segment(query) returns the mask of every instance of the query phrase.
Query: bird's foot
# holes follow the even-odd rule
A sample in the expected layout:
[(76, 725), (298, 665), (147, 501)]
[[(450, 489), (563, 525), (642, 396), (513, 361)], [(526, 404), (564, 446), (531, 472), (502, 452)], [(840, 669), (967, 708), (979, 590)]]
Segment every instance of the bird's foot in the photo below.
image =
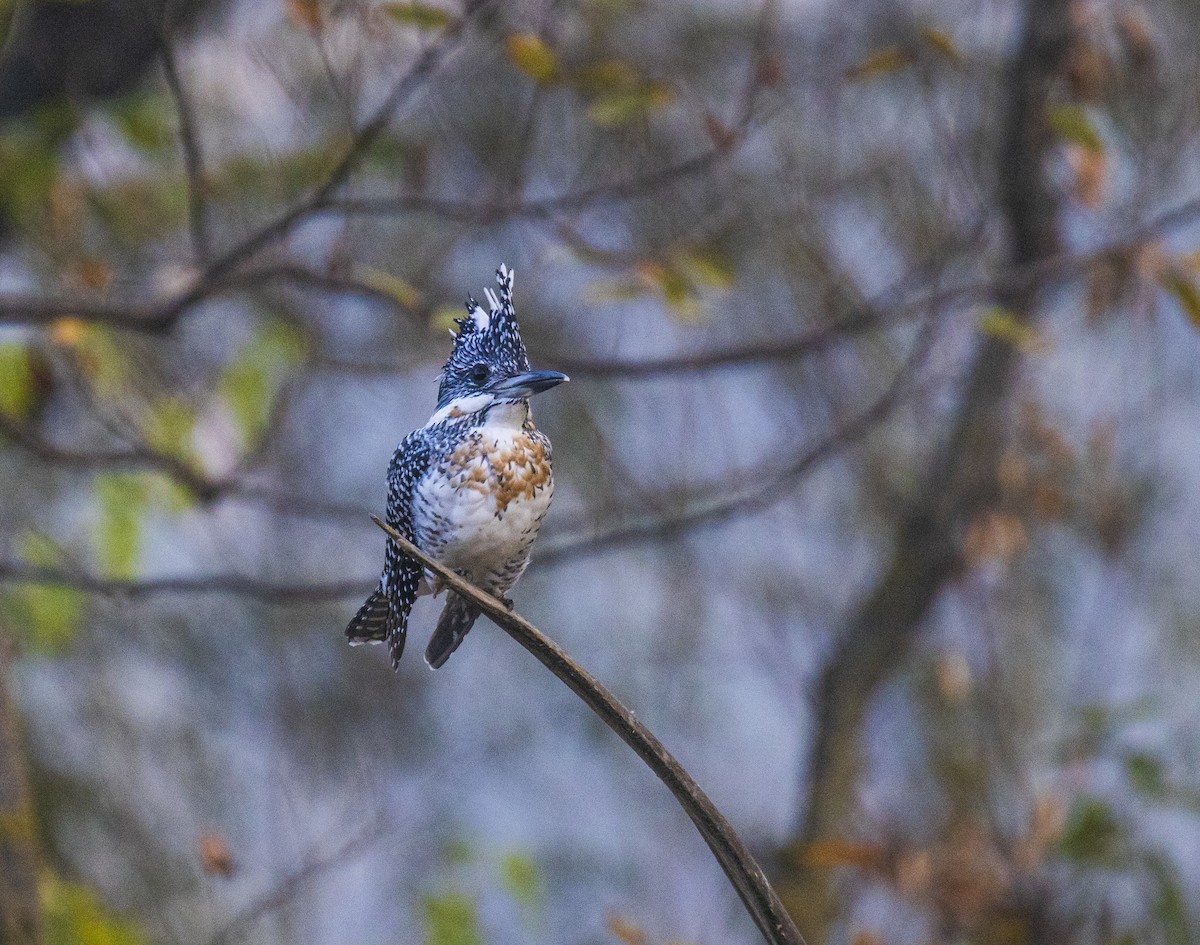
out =
[(510, 598), (506, 596), (501, 595), (499, 599), (510, 612), (515, 610), (515, 605), (514, 601)]

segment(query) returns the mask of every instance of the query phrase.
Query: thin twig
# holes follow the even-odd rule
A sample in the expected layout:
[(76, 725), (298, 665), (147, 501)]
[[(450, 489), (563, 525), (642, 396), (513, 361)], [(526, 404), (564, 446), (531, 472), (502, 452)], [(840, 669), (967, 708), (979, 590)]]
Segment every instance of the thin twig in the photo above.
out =
[(187, 185), (188, 217), (190, 233), (196, 258), (203, 266), (209, 262), (211, 255), (211, 242), (207, 223), (205, 194), (207, 186), (205, 176), (203, 156), (191, 101), (180, 77), (171, 37), (166, 35), (160, 37), (159, 50), (165, 81), (175, 104), (179, 128), (179, 138)]
[(376, 516), (371, 518), (402, 551), (439, 577), (446, 588), (471, 601), (566, 685), (639, 756), (664, 783), (693, 822), (715, 856), (765, 939), (773, 945), (803, 945), (802, 937), (763, 872), (737, 833), (681, 764), (634, 714), (548, 637), (498, 599), (477, 588), (428, 555)]
[(324, 583), (273, 583), (242, 575), (230, 574), (134, 579), (103, 578), (85, 572), (9, 561), (0, 563), (0, 584), (62, 587), (117, 598), (138, 599), (161, 594), (213, 594), (252, 598), (268, 604), (291, 605), (352, 598), (360, 595), (370, 579), (347, 580)]
[(380, 839), (380, 824), (373, 823), (349, 838), (332, 851), (308, 861), (284, 878), (277, 887), (252, 903), (209, 938), (207, 945), (220, 945), (237, 940), (263, 918), (296, 897), (302, 889), (330, 870), (346, 863), (363, 850)]

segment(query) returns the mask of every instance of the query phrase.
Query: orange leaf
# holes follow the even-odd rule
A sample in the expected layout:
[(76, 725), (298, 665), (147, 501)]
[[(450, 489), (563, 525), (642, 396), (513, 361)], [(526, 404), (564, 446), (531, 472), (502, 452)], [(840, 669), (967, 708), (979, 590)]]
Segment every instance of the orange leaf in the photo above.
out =
[(205, 831), (198, 837), (198, 851), (202, 869), (205, 873), (229, 877), (236, 871), (236, 867), (231, 850), (226, 840), (219, 834), (213, 831)]
[(605, 923), (608, 930), (624, 945), (647, 945), (648, 938), (644, 930), (629, 918), (616, 913), (610, 913), (606, 916)]
[(850, 866), (865, 870), (877, 870), (883, 867), (884, 859), (884, 852), (878, 845), (836, 838), (826, 838), (810, 841), (805, 850), (805, 861), (809, 866), (823, 867)]
[(289, 17), (298, 25), (317, 33), (323, 28), (324, 20), (319, 0), (285, 0), (285, 7)]

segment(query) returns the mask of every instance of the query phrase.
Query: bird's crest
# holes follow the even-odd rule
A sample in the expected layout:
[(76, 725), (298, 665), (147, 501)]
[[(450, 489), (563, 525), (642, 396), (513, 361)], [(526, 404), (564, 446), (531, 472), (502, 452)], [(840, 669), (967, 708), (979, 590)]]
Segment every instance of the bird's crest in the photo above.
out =
[[(468, 296), (466, 304), (468, 317), (456, 319), (455, 324), (459, 326), (459, 332), (455, 335), (456, 343), (460, 343), (467, 337), (476, 332), (494, 332), (501, 327), (499, 322), (508, 322), (516, 329), (516, 315), (512, 297), (515, 272), (502, 263), (495, 274), (499, 289), (498, 293), (489, 288), (485, 288), (484, 293), (490, 307), (489, 311), (478, 303), (473, 296)], [(493, 319), (500, 319), (497, 323), (493, 324)]]
[(514, 271), (502, 264), (496, 271), (497, 290), (484, 289), (489, 310), (470, 296), (466, 302), (467, 316), (454, 320), (459, 329), (455, 337), (454, 348), (440, 375), (439, 408), (462, 394), (473, 367), (481, 362), (509, 373), (529, 370), (528, 355), (520, 333), (513, 301)]

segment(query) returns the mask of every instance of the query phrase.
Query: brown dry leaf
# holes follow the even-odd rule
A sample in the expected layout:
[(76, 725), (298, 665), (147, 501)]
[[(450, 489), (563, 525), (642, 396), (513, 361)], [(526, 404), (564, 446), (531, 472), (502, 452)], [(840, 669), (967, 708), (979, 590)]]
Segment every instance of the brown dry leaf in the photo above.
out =
[(87, 204), (84, 188), (79, 182), (61, 174), (56, 176), (50, 187), (48, 195), (48, 220), (50, 232), (59, 240), (74, 242), (83, 230), (83, 223), (87, 210)]
[(859, 869), (877, 871), (883, 868), (885, 861), (885, 854), (880, 845), (838, 838), (825, 838), (809, 842), (804, 851), (804, 860), (807, 865), (815, 867), (826, 867), (851, 866)]
[(1157, 49), (1149, 16), (1142, 5), (1134, 5), (1123, 10), (1117, 21), (1117, 30), (1135, 69), (1142, 70), (1152, 67), (1157, 56)]
[(605, 921), (606, 929), (624, 945), (647, 945), (648, 937), (645, 931), (631, 919), (617, 913), (610, 912), (606, 917)]
[(755, 78), (758, 85), (765, 87), (777, 87), (782, 84), (784, 76), (782, 63), (778, 55), (771, 53), (767, 53), (760, 58), (757, 64)]
[(1126, 496), (1113, 489), (1106, 489), (1095, 500), (1094, 520), (1098, 539), (1103, 550), (1110, 555), (1119, 551), (1129, 537), (1134, 523), (1129, 501)]
[(1070, 508), (1069, 500), (1066, 492), (1058, 482), (1048, 477), (1040, 477), (1034, 486), (1032, 493), (1032, 503), (1034, 515), (1040, 519), (1051, 521), (1060, 521), (1066, 518)]
[(1111, 264), (1103, 264), (1092, 267), (1085, 276), (1085, 313), (1089, 321), (1098, 321), (1111, 312), (1119, 300), (1125, 287), (1125, 282), (1119, 269)]
[[(1170, 260), (1160, 240), (1152, 240), (1143, 244), (1136, 249), (1133, 255), (1132, 264), (1138, 275), (1144, 279), (1156, 281), (1169, 266)], [(1196, 257), (1196, 265), (1200, 270), (1200, 257)], [(1184, 260), (1191, 260), (1193, 256), (1184, 256)]]
[(928, 850), (916, 850), (903, 853), (897, 860), (894, 882), (898, 891), (911, 898), (920, 899), (928, 895), (933, 873), (933, 858)]
[(236, 870), (236, 865), (234, 861), (230, 847), (224, 837), (214, 831), (205, 831), (198, 837), (198, 850), (202, 870), (211, 875), (218, 875), (226, 877), (232, 876)]
[(314, 32), (320, 32), (324, 25), (324, 19), (319, 0), (285, 0), (285, 8), (288, 16), (296, 25)]
[(948, 702), (959, 704), (963, 703), (969, 695), (972, 687), (972, 675), (969, 663), (961, 652), (951, 651), (942, 654), (937, 660), (935, 666), (935, 680), (939, 695)]
[(1097, 104), (1102, 100), (1112, 78), (1113, 68), (1109, 58), (1100, 47), (1091, 42), (1085, 41), (1074, 44), (1069, 54), (1067, 65), (1067, 76), (1073, 98), (1078, 101), (1090, 104)]
[(1001, 491), (1007, 497), (1014, 497), (1023, 493), (1028, 486), (1029, 478), (1029, 465), (1025, 456), (1015, 451), (1010, 450), (1004, 453), (1000, 459), (997, 468), (997, 480)]
[(938, 859), (936, 888), (943, 905), (961, 924), (973, 924), (1004, 901), (1009, 889), (1010, 883), (1009, 875), (990, 829), (983, 823), (974, 819), (955, 825)]
[(1066, 823), (1067, 807), (1060, 796), (1050, 793), (1043, 793), (1036, 796), (1030, 818), (1030, 822), (1025, 835), (1020, 838), (1015, 848), (1015, 858), (1018, 868), (1026, 872), (1034, 870), (1042, 863), (1046, 855), (1061, 836)]
[(1024, 551), (1028, 544), (1028, 536), (1024, 525), (1013, 515), (993, 510), (989, 510), (979, 515), (969, 524), (963, 542), (963, 555), (969, 565), (975, 565), (991, 560), (1007, 563)]
[(1104, 152), (1083, 145), (1073, 144), (1067, 147), (1067, 161), (1072, 172), (1075, 197), (1080, 203), (1093, 210), (1103, 202), (1107, 177), (1107, 159)]
[(71, 316), (66, 316), (54, 320), (50, 326), (49, 333), (52, 343), (72, 348), (76, 347), (83, 341), (86, 331), (86, 325), (81, 319)]
[(100, 290), (106, 289), (112, 282), (112, 271), (106, 263), (96, 257), (88, 256), (80, 263), (78, 274), (80, 282), (89, 289)]
[(716, 118), (707, 112), (705, 118), (706, 131), (717, 150), (723, 152), (732, 148), (737, 143), (737, 135), (725, 126)]

